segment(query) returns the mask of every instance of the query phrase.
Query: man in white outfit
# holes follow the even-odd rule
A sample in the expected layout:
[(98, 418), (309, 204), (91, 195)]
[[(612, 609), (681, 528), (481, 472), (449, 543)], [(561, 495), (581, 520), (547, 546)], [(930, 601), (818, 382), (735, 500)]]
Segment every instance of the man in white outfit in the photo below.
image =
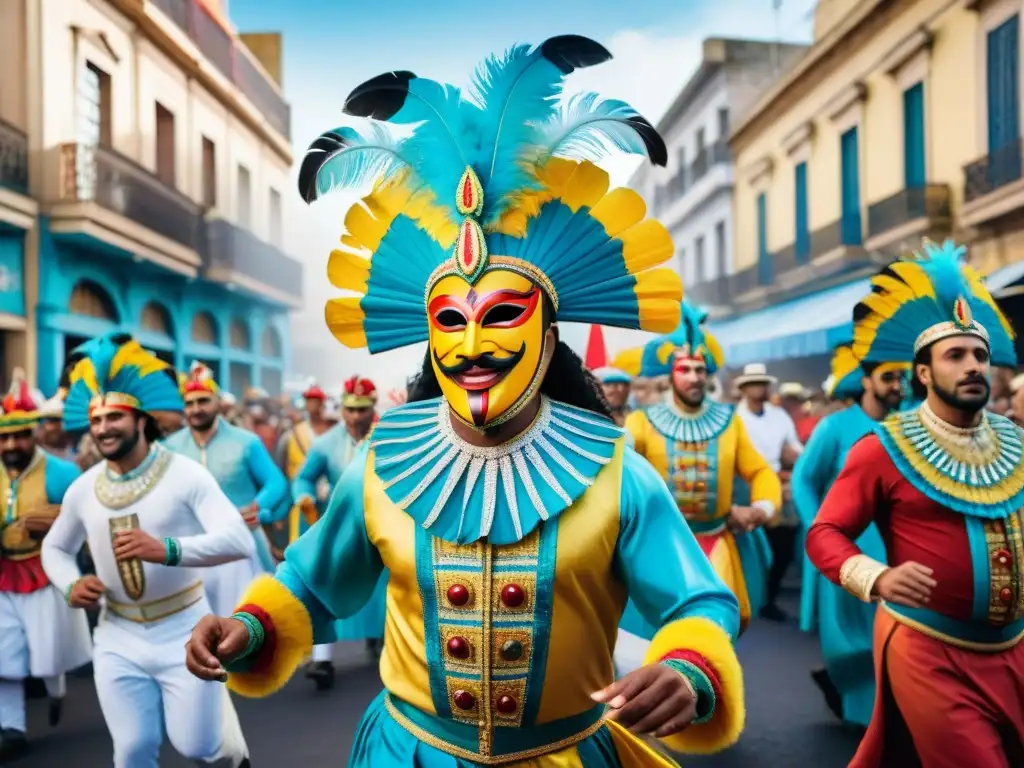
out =
[(65, 686), (64, 673), (88, 663), (93, 653), (86, 615), (68, 608), (59, 592), (50, 585), (40, 561), (41, 541), (57, 516), (66, 491), (79, 475), (77, 466), (37, 448), (34, 430), (41, 414), (25, 380), (16, 369), (11, 390), (0, 404), (0, 457), (4, 470), (0, 475), (0, 730), (0, 762), (16, 759), (27, 752), (24, 679), (30, 675), (43, 680), (50, 698), (50, 723), (55, 726), (60, 718)]
[[(183, 409), (178, 387), (164, 365), (125, 334), (108, 334), (78, 348), (83, 357), (74, 367), (64, 417), (68, 430), (88, 428), (105, 460), (88, 470), (67, 490), (62, 511), (43, 542), (42, 563), (49, 580), (64, 592), (71, 607), (88, 608), (101, 604), (103, 611), (94, 635), (94, 676), (100, 705), (114, 744), (114, 768), (156, 768), (164, 731), (177, 751), (201, 766), (236, 768), (249, 765), (248, 752), (232, 702), (224, 686), (196, 681), (184, 667), (184, 645), (198, 619), (209, 612), (200, 569), (253, 556), (253, 540), (240, 516), (206, 469), (188, 458), (171, 453), (156, 442), (159, 432), (150, 412)], [(82, 576), (75, 556), (85, 541), (89, 543), (97, 574)]]

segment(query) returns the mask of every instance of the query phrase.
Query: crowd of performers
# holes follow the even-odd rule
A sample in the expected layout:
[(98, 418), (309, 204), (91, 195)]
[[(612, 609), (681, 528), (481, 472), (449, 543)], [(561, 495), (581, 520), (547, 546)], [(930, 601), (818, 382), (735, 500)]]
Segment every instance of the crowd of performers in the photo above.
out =
[[(684, 303), (670, 237), (630, 189), (612, 189), (595, 159), (610, 146), (665, 164), (666, 147), (651, 125), (623, 102), (583, 95), (555, 108), (565, 75), (611, 57), (586, 37), (561, 36), (490, 59), (478, 71), (471, 96), (400, 70), (360, 85), (345, 103), (346, 113), (380, 123), (370, 134), (339, 127), (315, 140), (300, 167), (299, 189), (308, 203), (339, 187), (374, 187), (345, 217), (346, 233), (327, 266), (331, 283), (352, 295), (329, 302), (325, 320), (342, 344), (376, 353), (424, 342), (428, 350), (403, 404), (376, 414), (376, 387), (356, 376), (344, 387), (344, 423), (330, 426), (318, 387), (304, 392), (309, 414), (273, 444), (223, 418), (223, 394), (202, 364), (180, 376), (127, 335), (109, 334), (80, 346), (69, 361), (62, 430), (88, 433), (100, 460), (85, 471), (37, 446), (42, 410), (22, 381), (2, 404), (0, 447), (7, 489), (0, 562), (0, 752), (6, 760), (27, 750), (23, 680), (43, 679), (58, 721), (65, 673), (89, 660), (118, 768), (154, 767), (163, 738), (199, 766), (248, 766), (249, 752), (229, 693), (258, 698), (278, 691), (302, 665), (321, 689), (335, 681), (329, 646), (340, 639), (369, 641), (384, 686), (363, 717), (348, 763), (359, 768), (392, 765), (670, 766), (669, 753), (718, 753), (740, 740), (745, 721), (743, 675), (735, 650), (753, 615), (773, 616), (780, 523), (792, 508), (806, 531), (802, 625), (819, 631), (826, 667), (813, 673), (837, 715), (868, 729), (852, 765), (1003, 768), (1024, 764), (1024, 537), (1024, 460), (1019, 427), (987, 410), (990, 366), (1015, 366), (1012, 330), (956, 245), (931, 245), (884, 268), (853, 312), (854, 338), (835, 353), (832, 395), (850, 405), (817, 423), (808, 441), (764, 430), (768, 373), (753, 365), (738, 383), (748, 394), (740, 408), (724, 402), (714, 380), (725, 362), (699, 311)], [(617, 326), (661, 334), (633, 356), (650, 396), (631, 410), (631, 374), (615, 368), (589, 372), (559, 337), (559, 320)], [(782, 455), (796, 457), (786, 498)], [(84, 610), (103, 609), (91, 638)], [(414, 128), (391, 140), (383, 122)], [(283, 527), (290, 541), (283, 553), (274, 536)]]

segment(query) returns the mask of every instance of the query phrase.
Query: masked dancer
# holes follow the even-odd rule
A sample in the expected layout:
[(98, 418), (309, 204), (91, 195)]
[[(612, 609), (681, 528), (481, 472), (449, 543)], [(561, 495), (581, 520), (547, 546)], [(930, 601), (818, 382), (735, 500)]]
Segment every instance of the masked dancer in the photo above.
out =
[[(345, 382), (342, 400), (342, 421), (315, 442), (293, 485), (293, 492), (297, 505), (302, 508), (304, 518), (316, 520), (326, 508), (326, 502), (371, 429), (378, 397), (376, 386), (368, 379), (354, 376)], [(372, 653), (378, 654), (384, 633), (385, 604), (387, 576), (382, 574), (371, 598), (363, 609), (352, 617), (339, 620), (335, 626), (336, 639), (340, 641), (365, 641)], [(319, 689), (324, 690), (333, 686), (335, 673), (330, 644), (314, 645), (312, 663), (307, 670), (307, 676), (314, 680)]]
[[(721, 577), (738, 597), (742, 630), (764, 601), (771, 556), (762, 525), (775, 514), (781, 503), (781, 481), (754, 447), (734, 408), (707, 398), (708, 381), (723, 365), (720, 346), (702, 327), (706, 314), (683, 303), (682, 322), (674, 333), (650, 343), (644, 354), (644, 375), (651, 379), (670, 378), (672, 399), (632, 413), (626, 423), (638, 453), (647, 459), (668, 486), (678, 510)], [(629, 609), (622, 628), (630, 634), (648, 638), (652, 629), (633, 611)], [(750, 484), (751, 506), (733, 505), (733, 488), (738, 477)]]
[(11, 392), (3, 399), (0, 417), (0, 453), (5, 471), (0, 476), (0, 492), (4, 501), (0, 525), (0, 730), (0, 761), (15, 759), (29, 750), (26, 738), (25, 680), (29, 675), (43, 680), (50, 698), (50, 723), (55, 726), (60, 718), (65, 688), (65, 673), (91, 661), (92, 644), (85, 614), (68, 608), (59, 591), (52, 588), (40, 561), (41, 543), (59, 513), (62, 500), (79, 473), (75, 465), (47, 453), (37, 446), (35, 435), (40, 416), (22, 372), (15, 371)]
[[(964, 250), (949, 242), (941, 247), (928, 242), (920, 255), (893, 263), (872, 280), (872, 293), (855, 307), (854, 351), (865, 364), (913, 359), (914, 387), (923, 400), (919, 407), (892, 414), (852, 448), (807, 537), (807, 551), (824, 576), (866, 602), (877, 600), (874, 647), (879, 691), (869, 729), (851, 765), (855, 768), (894, 766), (1005, 768), (1024, 764), (1024, 610), (1024, 541), (1020, 516), (1024, 500), (1024, 454), (1021, 431), (1008, 420), (986, 411), (990, 365), (1015, 366), (1011, 328), (975, 272), (962, 261)], [(862, 552), (856, 541), (874, 521), (886, 545), (887, 565)]]
[[(100, 705), (113, 740), (115, 768), (156, 768), (164, 731), (177, 751), (199, 765), (232, 768), (248, 764), (246, 747), (232, 703), (225, 688), (193, 678), (182, 667), (185, 638), (208, 608), (200, 569), (252, 556), (253, 542), (237, 512), (207, 470), (191, 460), (166, 450), (156, 440), (159, 432), (151, 411), (182, 410), (179, 389), (164, 363), (143, 350), (130, 336), (114, 333), (82, 345), (64, 409), (68, 430), (89, 429), (104, 460), (77, 479), (65, 495), (62, 510), (43, 542), (42, 561), (47, 576), (75, 609), (102, 605), (104, 610), (94, 634), (94, 677)], [(75, 556), (88, 541), (97, 575), (81, 575)]]
[(260, 438), (252, 432), (230, 424), (219, 415), (219, 388), (207, 366), (197, 362), (192, 365), (184, 387), (184, 407), (188, 427), (169, 436), (164, 442), (167, 448), (199, 462), (211, 472), (243, 518), (255, 542), (254, 556), (247, 561), (229, 562), (204, 576), (209, 601), (215, 611), (231, 611), (250, 582), (259, 574), (273, 571), (276, 566), (269, 538), (263, 527), (284, 519), (290, 508), (288, 483)]
[[(681, 287), (674, 270), (652, 268), (672, 257), (672, 243), (663, 225), (647, 219), (641, 198), (629, 189), (608, 190), (608, 174), (591, 162), (565, 158), (595, 152), (606, 141), (664, 164), (666, 149), (653, 127), (623, 102), (580, 96), (559, 113), (556, 100), (566, 73), (611, 58), (605, 48), (583, 37), (562, 36), (488, 60), (477, 73), (472, 102), (452, 87), (393, 71), (358, 87), (347, 100), (347, 112), (416, 126), (410, 137), (395, 145), (379, 124), (368, 139), (345, 127), (326, 133), (313, 143), (300, 170), (300, 189), (310, 201), (338, 184), (357, 185), (380, 173), (374, 192), (346, 215), (345, 250), (334, 252), (329, 270), (335, 284), (360, 296), (332, 300), (325, 313), (334, 332), (345, 344), (377, 352), (426, 340), (429, 349), (406, 405), (386, 411), (335, 490), (327, 514), (290, 549), (276, 576), (255, 583), (232, 619), (208, 617), (196, 628), (190, 647), (190, 667), (203, 677), (218, 678), (231, 658), (230, 688), (261, 696), (282, 686), (313, 642), (324, 642), (335, 618), (352, 616), (367, 603), (385, 567), (389, 573), (386, 632), (381, 667), (385, 689), (370, 707), (357, 734), (351, 767), (525, 761), (536, 766), (667, 766), (671, 763), (634, 734), (652, 734), (679, 751), (713, 752), (734, 743), (743, 724), (741, 676), (731, 643), (738, 626), (737, 603), (700, 551), (659, 477), (624, 442), (581, 362), (558, 337), (557, 320), (667, 331), (678, 325)], [(657, 632), (644, 667), (613, 683), (612, 655), (618, 622), (629, 595)], [(393, 147), (375, 166), (363, 160), (368, 147)]]
[[(853, 353), (852, 343), (836, 346), (832, 361), (833, 386), (830, 395), (835, 399), (856, 401), (846, 409), (827, 416), (818, 424), (795, 465), (791, 483), (794, 504), (802, 525), (809, 530), (829, 488), (839, 474), (853, 445), (873, 431), (879, 422), (899, 407), (903, 399), (903, 381), (909, 362), (862, 363)], [(825, 667), (811, 674), (834, 714), (845, 721), (863, 726), (869, 723), (874, 702), (875, 684), (872, 645), (875, 604), (860, 601), (832, 583), (823, 580), (809, 559), (805, 557), (801, 613), (801, 629), (811, 632), (817, 622)], [(855, 543), (864, 553), (879, 562), (885, 562), (885, 549), (876, 525), (872, 522)]]

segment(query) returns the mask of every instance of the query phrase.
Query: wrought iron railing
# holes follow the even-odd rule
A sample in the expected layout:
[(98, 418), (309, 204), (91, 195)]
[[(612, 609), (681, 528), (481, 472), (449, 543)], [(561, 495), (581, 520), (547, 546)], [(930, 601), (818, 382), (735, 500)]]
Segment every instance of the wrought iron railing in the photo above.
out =
[(168, 186), (140, 165), (107, 147), (78, 144), (65, 144), (60, 146), (61, 160), (60, 202), (93, 202), (178, 243), (198, 251), (202, 251), (202, 210), (200, 206), (178, 191)]
[(286, 255), (276, 247), (260, 239), (247, 230), (221, 219), (215, 219), (208, 222), (206, 232), (207, 245), (204, 256), (204, 265), (207, 270), (221, 269), (243, 275), (264, 285), (277, 289), (294, 298), (302, 298), (302, 265)]
[(939, 220), (948, 220), (950, 216), (950, 187), (946, 184), (928, 184), (923, 186), (907, 188), (868, 207), (867, 216), (868, 237), (875, 236), (894, 229), (908, 222), (920, 219)]
[(5, 122), (0, 119), (0, 186), (15, 190), (21, 193), (28, 193), (28, 165), (27, 136), (24, 132)]
[(971, 202), (1000, 188), (1021, 179), (1024, 166), (1021, 140), (1017, 139), (992, 152), (988, 155), (965, 166), (964, 170), (965, 178), (964, 196), (965, 202)]

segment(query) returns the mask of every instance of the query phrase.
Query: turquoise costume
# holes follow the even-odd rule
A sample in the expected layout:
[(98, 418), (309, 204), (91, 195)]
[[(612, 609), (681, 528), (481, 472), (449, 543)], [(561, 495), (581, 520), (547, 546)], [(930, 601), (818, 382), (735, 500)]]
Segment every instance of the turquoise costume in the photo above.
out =
[[(218, 416), (212, 436), (205, 446), (198, 445), (190, 429), (182, 429), (166, 438), (163, 442), (168, 449), (186, 456), (202, 464), (214, 475), (222, 489), (234, 505), (240, 509), (254, 503), (258, 506), (260, 524), (270, 524), (285, 518), (289, 509), (287, 481), (262, 442), (254, 433), (232, 425)], [(272, 572), (276, 566), (267, 538), (262, 529), (253, 529), (253, 533), (260, 565), (264, 571)]]
[[(816, 613), (823, 658), (830, 678), (842, 696), (843, 720), (865, 726), (869, 723), (875, 696), (875, 683), (872, 650), (875, 604), (863, 602), (822, 577), (804, 553), (801, 630), (813, 631)], [(858, 403), (826, 417), (816, 427), (795, 466), (791, 480), (793, 500), (802, 525), (809, 529), (829, 489), (845, 463), (847, 454), (856, 442), (876, 428), (877, 423), (866, 414)], [(886, 559), (885, 547), (877, 527), (873, 524), (855, 541), (863, 552), (880, 562)]]
[[(297, 504), (305, 499), (318, 500), (317, 485), (325, 478), (332, 492), (337, 488), (343, 474), (358, 452), (362, 442), (355, 441), (344, 424), (338, 424), (316, 439), (308, 452), (307, 457), (292, 485), (292, 492)], [(371, 597), (363, 608), (353, 616), (337, 621), (334, 630), (336, 640), (347, 641), (383, 638), (387, 587), (387, 574), (383, 573), (379, 579)], [(317, 506), (321, 516), (326, 510), (326, 505), (318, 502)], [(309, 527), (302, 518), (303, 533)]]

